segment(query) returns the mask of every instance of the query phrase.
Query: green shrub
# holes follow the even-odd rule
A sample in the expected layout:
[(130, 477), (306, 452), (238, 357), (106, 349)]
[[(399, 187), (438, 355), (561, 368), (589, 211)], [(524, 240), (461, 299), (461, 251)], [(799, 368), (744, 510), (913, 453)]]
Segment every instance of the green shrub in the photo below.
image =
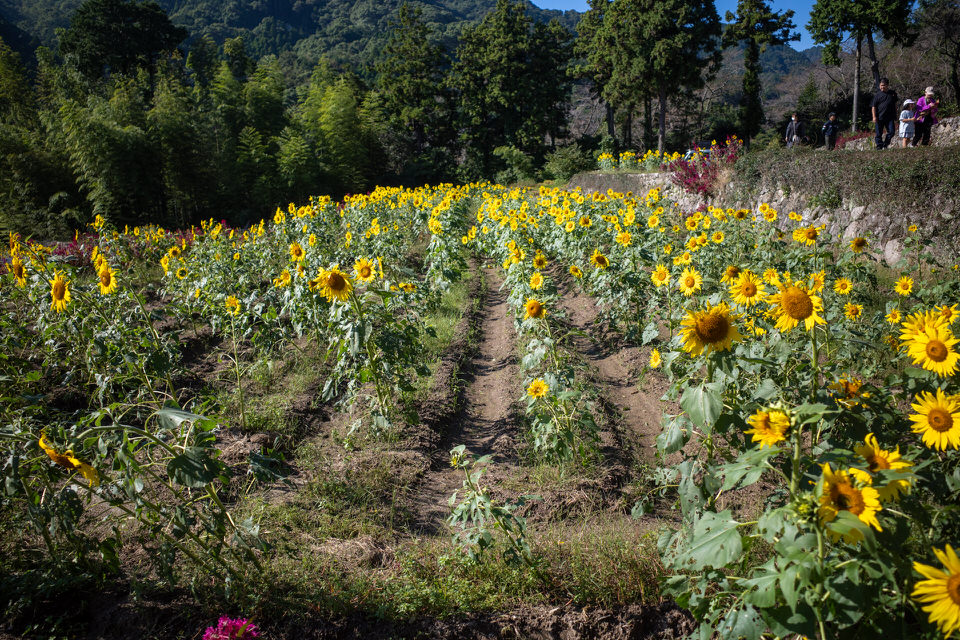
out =
[(547, 177), (560, 181), (566, 181), (577, 173), (591, 169), (593, 165), (593, 161), (589, 153), (583, 150), (578, 144), (574, 143), (566, 146), (560, 147), (547, 155), (543, 171)]

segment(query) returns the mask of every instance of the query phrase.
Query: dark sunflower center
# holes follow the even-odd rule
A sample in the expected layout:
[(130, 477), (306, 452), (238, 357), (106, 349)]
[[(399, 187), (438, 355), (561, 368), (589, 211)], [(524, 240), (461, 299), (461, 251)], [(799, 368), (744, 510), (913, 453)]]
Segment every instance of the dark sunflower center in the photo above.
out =
[(25, 268), (22, 263), (16, 263), (14, 266), (14, 272), (15, 276), (19, 279), (24, 279)]
[(941, 408), (937, 407), (938, 408), (931, 409), (928, 414), (928, 423), (931, 429), (941, 433), (949, 431), (953, 425), (953, 417), (949, 412)]
[(950, 598), (956, 605), (960, 606), (960, 573), (957, 573), (950, 576), (947, 580), (946, 590)]
[(693, 288), (696, 284), (696, 279), (692, 276), (687, 276), (684, 280), (684, 286), (687, 288)]
[(360, 270), (360, 276), (363, 278), (368, 278), (371, 276), (372, 270), (370, 266), (364, 265)]
[(541, 304), (537, 301), (532, 301), (527, 304), (527, 311), (530, 316), (535, 318), (539, 318), (542, 313), (543, 309)]
[(804, 320), (811, 316), (813, 312), (813, 303), (809, 295), (801, 289), (795, 286), (791, 286), (786, 290), (782, 296), (782, 305), (784, 310), (788, 316), (796, 320)]
[(854, 248), (859, 250), (864, 248), (866, 244), (866, 240), (862, 238), (855, 238), (853, 242), (853, 246)]
[(344, 277), (338, 273), (332, 273), (328, 276), (327, 285), (332, 291), (341, 291), (345, 288), (346, 284)]
[(100, 272), (99, 277), (100, 281), (103, 286), (107, 287), (111, 284), (112, 278), (111, 274), (108, 270), (104, 270)]
[(834, 487), (832, 493), (833, 500), (841, 510), (846, 510), (856, 515), (860, 514), (864, 511), (865, 506), (861, 492), (848, 484), (839, 484)]
[(942, 341), (934, 339), (927, 343), (925, 351), (927, 356), (932, 360), (939, 363), (944, 361), (948, 355), (948, 351), (946, 345)]
[(743, 295), (749, 298), (754, 297), (757, 293), (757, 288), (755, 284), (751, 282), (748, 282), (743, 285), (742, 289)]
[(704, 316), (697, 321), (696, 328), (698, 337), (706, 344), (713, 344), (721, 341), (725, 339), (729, 332), (730, 325), (726, 316), (721, 314), (711, 313)]
[(733, 266), (728, 267), (726, 272), (729, 278), (734, 278), (740, 274), (740, 268)]
[(875, 454), (871, 454), (866, 457), (868, 463), (868, 467), (871, 472), (875, 472), (879, 470), (888, 469), (892, 468), (889, 461), (884, 457)]
[(597, 262), (600, 266), (605, 267), (609, 264), (607, 259), (603, 256), (598, 256), (597, 261)]
[(56, 280), (52, 288), (52, 292), (54, 300), (60, 300), (64, 299), (66, 286), (64, 281)]
[(805, 236), (807, 240), (814, 240), (818, 237), (818, 233), (817, 230), (813, 229), (809, 229), (805, 231)]

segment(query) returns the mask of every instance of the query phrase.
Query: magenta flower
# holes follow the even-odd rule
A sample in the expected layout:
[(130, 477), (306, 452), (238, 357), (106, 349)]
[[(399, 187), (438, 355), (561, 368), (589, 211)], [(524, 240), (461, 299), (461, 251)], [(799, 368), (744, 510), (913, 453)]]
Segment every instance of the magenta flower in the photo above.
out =
[(216, 627), (212, 626), (207, 628), (203, 636), (203, 640), (247, 640), (261, 636), (256, 626), (247, 619), (241, 618), (233, 619), (223, 615), (219, 620)]

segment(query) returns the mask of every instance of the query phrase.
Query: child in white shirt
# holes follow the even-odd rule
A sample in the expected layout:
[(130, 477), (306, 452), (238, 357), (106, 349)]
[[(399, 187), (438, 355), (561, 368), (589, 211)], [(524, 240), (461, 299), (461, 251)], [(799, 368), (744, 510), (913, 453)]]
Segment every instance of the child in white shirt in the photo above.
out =
[(899, 116), (899, 136), (901, 140), (901, 146), (904, 148), (908, 147), (914, 135), (916, 118), (913, 109), (915, 102), (908, 98), (903, 103), (901, 112)]

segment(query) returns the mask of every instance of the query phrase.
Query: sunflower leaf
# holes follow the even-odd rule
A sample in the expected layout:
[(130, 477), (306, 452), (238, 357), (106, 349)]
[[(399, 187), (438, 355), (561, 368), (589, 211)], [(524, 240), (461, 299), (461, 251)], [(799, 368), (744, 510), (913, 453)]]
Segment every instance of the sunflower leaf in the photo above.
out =
[(693, 533), (688, 549), (677, 557), (677, 564), (689, 570), (697, 570), (713, 567), (723, 567), (738, 559), (742, 553), (742, 540), (737, 528), (739, 523), (732, 519), (730, 510), (725, 510), (719, 513), (705, 512), (695, 521)]
[(707, 430), (711, 429), (723, 410), (722, 394), (722, 387), (721, 383), (705, 383), (694, 387), (687, 387), (680, 400), (680, 405), (687, 413), (695, 424)]

